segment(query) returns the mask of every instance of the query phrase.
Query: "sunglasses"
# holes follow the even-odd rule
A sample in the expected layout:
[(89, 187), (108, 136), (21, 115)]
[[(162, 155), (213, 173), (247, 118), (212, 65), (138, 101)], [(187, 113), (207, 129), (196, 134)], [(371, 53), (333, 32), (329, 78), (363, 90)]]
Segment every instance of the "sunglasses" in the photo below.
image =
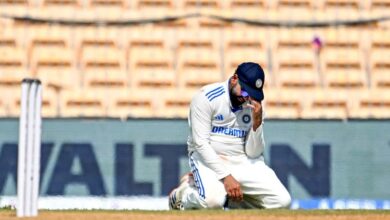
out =
[(245, 91), (242, 87), (241, 89), (241, 96), (245, 98), (249, 97), (249, 95), (247, 91)]

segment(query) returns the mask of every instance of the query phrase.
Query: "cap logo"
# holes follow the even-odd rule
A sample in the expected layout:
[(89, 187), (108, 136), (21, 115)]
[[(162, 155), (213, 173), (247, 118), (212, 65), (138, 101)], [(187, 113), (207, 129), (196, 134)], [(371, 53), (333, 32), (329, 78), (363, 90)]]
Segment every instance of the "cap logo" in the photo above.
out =
[(255, 84), (257, 88), (261, 88), (263, 84), (263, 81), (261, 79), (257, 79), (255, 83)]

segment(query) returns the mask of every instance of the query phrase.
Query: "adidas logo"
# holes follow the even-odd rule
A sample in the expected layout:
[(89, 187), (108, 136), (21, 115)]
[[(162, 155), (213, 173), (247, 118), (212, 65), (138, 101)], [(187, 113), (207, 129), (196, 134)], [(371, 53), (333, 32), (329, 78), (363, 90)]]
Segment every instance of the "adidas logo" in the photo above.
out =
[(220, 120), (220, 121), (224, 120), (224, 118), (222, 114), (220, 114), (214, 117), (215, 120)]

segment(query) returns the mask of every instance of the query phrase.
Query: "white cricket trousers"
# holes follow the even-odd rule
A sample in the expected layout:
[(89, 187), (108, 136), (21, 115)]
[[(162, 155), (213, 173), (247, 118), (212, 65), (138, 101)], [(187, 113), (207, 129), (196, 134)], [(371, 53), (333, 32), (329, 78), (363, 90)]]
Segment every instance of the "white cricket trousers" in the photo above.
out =
[(197, 152), (193, 152), (189, 158), (189, 164), (195, 180), (195, 187), (189, 187), (183, 192), (182, 203), (184, 209), (198, 209), (211, 208), (216, 209), (225, 207), (234, 208), (288, 208), (291, 202), (291, 198), (289, 193), (277, 177), (272, 169), (265, 164), (263, 157), (256, 159), (251, 159), (245, 156), (221, 156), (226, 166), (231, 172), (232, 176), (240, 183), (242, 192), (244, 193), (244, 201), (239, 203), (229, 200), (227, 205), (227, 195), (222, 181), (218, 179), (214, 171), (207, 167), (202, 160)]

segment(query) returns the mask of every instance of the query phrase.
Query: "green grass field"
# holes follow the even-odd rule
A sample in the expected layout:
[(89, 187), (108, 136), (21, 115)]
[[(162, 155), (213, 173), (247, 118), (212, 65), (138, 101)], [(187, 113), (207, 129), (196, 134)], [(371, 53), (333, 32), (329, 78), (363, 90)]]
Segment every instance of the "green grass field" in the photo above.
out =
[[(220, 210), (174, 211), (121, 211), (91, 210), (87, 211), (81, 210), (59, 211), (40, 210), (38, 217), (27, 219), (50, 220), (66, 220), (70, 219), (75, 220), (133, 220), (149, 219), (156, 220), (177, 220), (181, 219), (190, 220), (233, 220), (256, 219), (277, 220), (281, 219), (285, 220), (296, 219), (312, 220), (321, 219), (359, 219), (363, 220), (380, 219), (390, 219), (390, 210), (232, 210), (226, 211)], [(0, 212), (0, 220), (7, 219), (17, 219), (15, 210), (7, 209), (2, 209)]]

